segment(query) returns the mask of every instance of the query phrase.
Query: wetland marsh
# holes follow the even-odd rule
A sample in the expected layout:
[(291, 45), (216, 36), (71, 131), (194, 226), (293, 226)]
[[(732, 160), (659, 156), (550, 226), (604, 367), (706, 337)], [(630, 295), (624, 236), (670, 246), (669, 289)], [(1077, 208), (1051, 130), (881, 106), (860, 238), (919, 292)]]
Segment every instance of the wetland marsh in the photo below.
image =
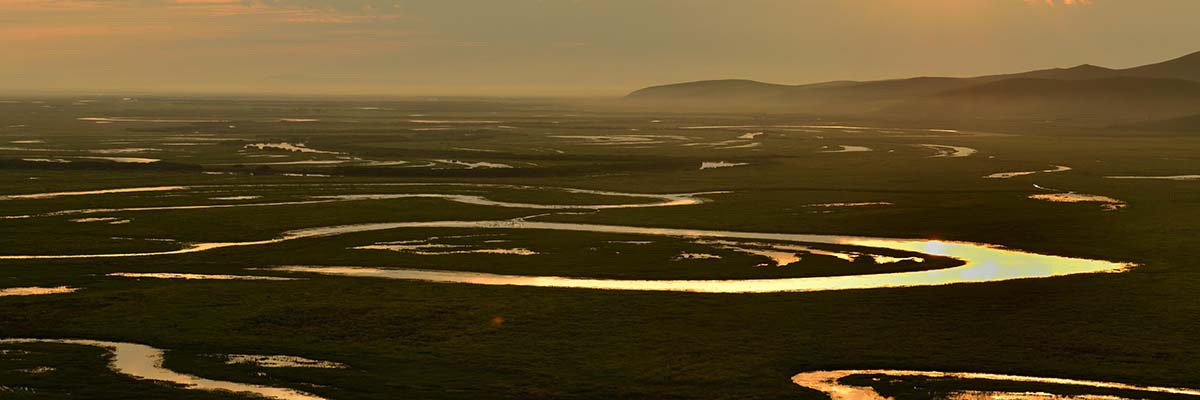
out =
[(628, 111), (566, 102), (500, 101), (205, 100), (184, 98), (45, 98), (2, 102), (0, 177), (0, 339), (0, 398), (307, 398), (342, 399), (437, 398), (713, 398), (902, 398), (1061, 395), (1133, 398), (1194, 398), (1200, 385), (1200, 327), (1190, 317), (1200, 310), (1192, 249), (1200, 225), (1199, 138), (1171, 134), (1000, 124), (914, 124), (893, 120), (833, 120), (805, 115)]

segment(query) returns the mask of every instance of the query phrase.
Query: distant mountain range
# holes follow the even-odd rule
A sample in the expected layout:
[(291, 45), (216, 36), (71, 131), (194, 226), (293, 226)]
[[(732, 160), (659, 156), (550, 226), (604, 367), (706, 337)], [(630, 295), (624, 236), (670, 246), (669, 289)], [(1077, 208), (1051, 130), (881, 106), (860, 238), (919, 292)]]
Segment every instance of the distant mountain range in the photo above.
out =
[(746, 80), (712, 80), (648, 87), (629, 94), (626, 99), (635, 103), (668, 107), (700, 107), (704, 108), (761, 109), (797, 112), (839, 114), (862, 114), (924, 118), (1082, 120), (1108, 124), (1184, 117), (1200, 113), (1200, 51), (1177, 59), (1126, 69), (1112, 69), (1087, 64), (1069, 68), (1055, 68), (1018, 73), (964, 78), (928, 77), (875, 81), (840, 81), (801, 85), (782, 85)]

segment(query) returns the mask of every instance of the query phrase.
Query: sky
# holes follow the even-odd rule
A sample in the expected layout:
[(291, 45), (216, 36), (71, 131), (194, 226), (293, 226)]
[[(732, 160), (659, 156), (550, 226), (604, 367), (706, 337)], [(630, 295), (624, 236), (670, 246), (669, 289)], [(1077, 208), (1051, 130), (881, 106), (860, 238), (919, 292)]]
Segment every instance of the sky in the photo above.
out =
[(966, 76), (1088, 64), (1125, 67), (1157, 62), (1200, 51), (1200, 0), (385, 0), (0, 0), (0, 91), (164, 92), (419, 95), (577, 96), (617, 96), (648, 85), (708, 79), (740, 78), (787, 84), (927, 76)]

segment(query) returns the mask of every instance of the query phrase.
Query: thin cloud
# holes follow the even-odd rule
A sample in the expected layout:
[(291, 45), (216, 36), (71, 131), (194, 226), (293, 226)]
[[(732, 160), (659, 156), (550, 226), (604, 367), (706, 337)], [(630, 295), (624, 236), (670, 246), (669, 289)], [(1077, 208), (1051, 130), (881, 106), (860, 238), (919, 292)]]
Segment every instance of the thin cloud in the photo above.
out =
[(0, 8), (9, 13), (30, 12), (69, 12), (90, 11), (99, 9), (108, 8), (112, 5), (111, 3), (91, 0), (63, 0), (55, 1), (33, 0), (0, 0)]
[(75, 37), (89, 37), (123, 35), (139, 35), (148, 33), (166, 31), (170, 27), (166, 25), (132, 26), (89, 25), (55, 26), (46, 25), (44, 26), (12, 26), (0, 27), (0, 35), (7, 41), (15, 40), (22, 41), (52, 40)]
[(1025, 0), (1026, 3), (1033, 4), (1038, 4), (1050, 6), (1083, 6), (1092, 5), (1093, 1), (1091, 0)]
[(397, 7), (383, 7), (372, 3), (352, 4), (336, 2), (269, 0), (59, 0), (52, 1), (40, 0), (0, 0), (0, 8), (9, 13), (29, 15), (55, 15), (67, 13), (77, 14), (82, 12), (97, 13), (129, 13), (166, 18), (177, 17), (224, 17), (247, 16), (261, 17), (263, 22), (275, 22), (321, 24), (342, 24), (399, 19), (401, 16)]

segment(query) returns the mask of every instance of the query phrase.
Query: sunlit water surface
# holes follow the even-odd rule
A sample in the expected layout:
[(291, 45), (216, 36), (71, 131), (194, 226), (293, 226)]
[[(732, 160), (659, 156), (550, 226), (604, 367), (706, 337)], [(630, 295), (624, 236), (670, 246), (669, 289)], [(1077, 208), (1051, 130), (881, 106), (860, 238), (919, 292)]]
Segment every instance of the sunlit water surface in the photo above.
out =
[(320, 267), (285, 267), (294, 272), (311, 272), (402, 279), (483, 284), (628, 290), (680, 291), (722, 293), (751, 293), (859, 289), (989, 282), (1017, 279), (1041, 278), (1084, 273), (1110, 273), (1127, 271), (1133, 264), (1038, 254), (977, 243), (914, 239), (899, 239), (810, 234), (765, 233), (540, 222), (518, 219), (497, 221), (448, 221), (373, 223), (310, 228), (285, 232), (282, 237), (256, 241), (195, 243), (181, 249), (156, 252), (67, 255), (0, 255), (0, 259), (74, 259), (136, 257), (193, 253), (231, 247), (259, 246), (300, 239), (332, 236), (352, 233), (413, 228), (526, 229), (701, 238), (730, 238), (841, 245), (897, 250), (958, 259), (964, 262), (962, 266), (933, 270), (864, 275), (798, 278), (729, 280), (616, 280), (543, 276), (520, 276), (473, 273), (369, 268), (330, 269), (322, 271)]
[(71, 293), (76, 291), (79, 289), (66, 286), (59, 286), (57, 287), (26, 287), (4, 288), (0, 288), (0, 297), (13, 296), (22, 296), (41, 295), (56, 294)]
[(115, 372), (138, 379), (169, 382), (180, 385), (187, 389), (214, 391), (223, 391), (250, 394), (266, 398), (284, 400), (324, 400), (324, 398), (297, 390), (206, 379), (197, 376), (179, 373), (163, 367), (164, 351), (159, 349), (139, 344), (76, 339), (0, 339), (0, 344), (16, 344), (49, 343), (89, 346), (102, 348), (113, 354), (108, 367)]
[[(818, 371), (801, 373), (793, 376), (792, 381), (800, 386), (822, 392), (830, 396), (832, 400), (890, 400), (871, 388), (843, 384), (838, 381), (846, 377), (856, 375), (912, 376), (919, 377), (983, 380), (1077, 386), (1115, 390), (1128, 390), (1144, 392), (1200, 396), (1200, 390), (1195, 389), (1145, 386), (1108, 382), (981, 373), (889, 370), (837, 370), (835, 371)], [(1122, 399), (1114, 396), (1062, 396), (1037, 392), (994, 392), (969, 391), (951, 394), (951, 399), (998, 399), (1023, 400), (1046, 399)]]
[(286, 266), (274, 268), (279, 271), (316, 273), (332, 275), (430, 281), (434, 282), (621, 290), (674, 291), (717, 293), (759, 293), (883, 288), (989, 282), (1017, 279), (1043, 278), (1084, 273), (1112, 273), (1127, 271), (1134, 264), (1037, 254), (985, 244), (931, 240), (878, 238), (832, 235), (742, 232), (579, 224), (510, 220), (506, 221), (454, 221), (382, 223), (319, 228), (289, 232), (285, 237), (292, 238), (335, 235), (346, 233), (408, 228), (532, 229), (697, 238), (727, 238), (827, 244), (887, 249), (955, 258), (965, 262), (958, 267), (920, 271), (864, 275), (768, 279), (718, 280), (631, 280), (489, 274), (485, 273), (378, 268), (357, 266)]

